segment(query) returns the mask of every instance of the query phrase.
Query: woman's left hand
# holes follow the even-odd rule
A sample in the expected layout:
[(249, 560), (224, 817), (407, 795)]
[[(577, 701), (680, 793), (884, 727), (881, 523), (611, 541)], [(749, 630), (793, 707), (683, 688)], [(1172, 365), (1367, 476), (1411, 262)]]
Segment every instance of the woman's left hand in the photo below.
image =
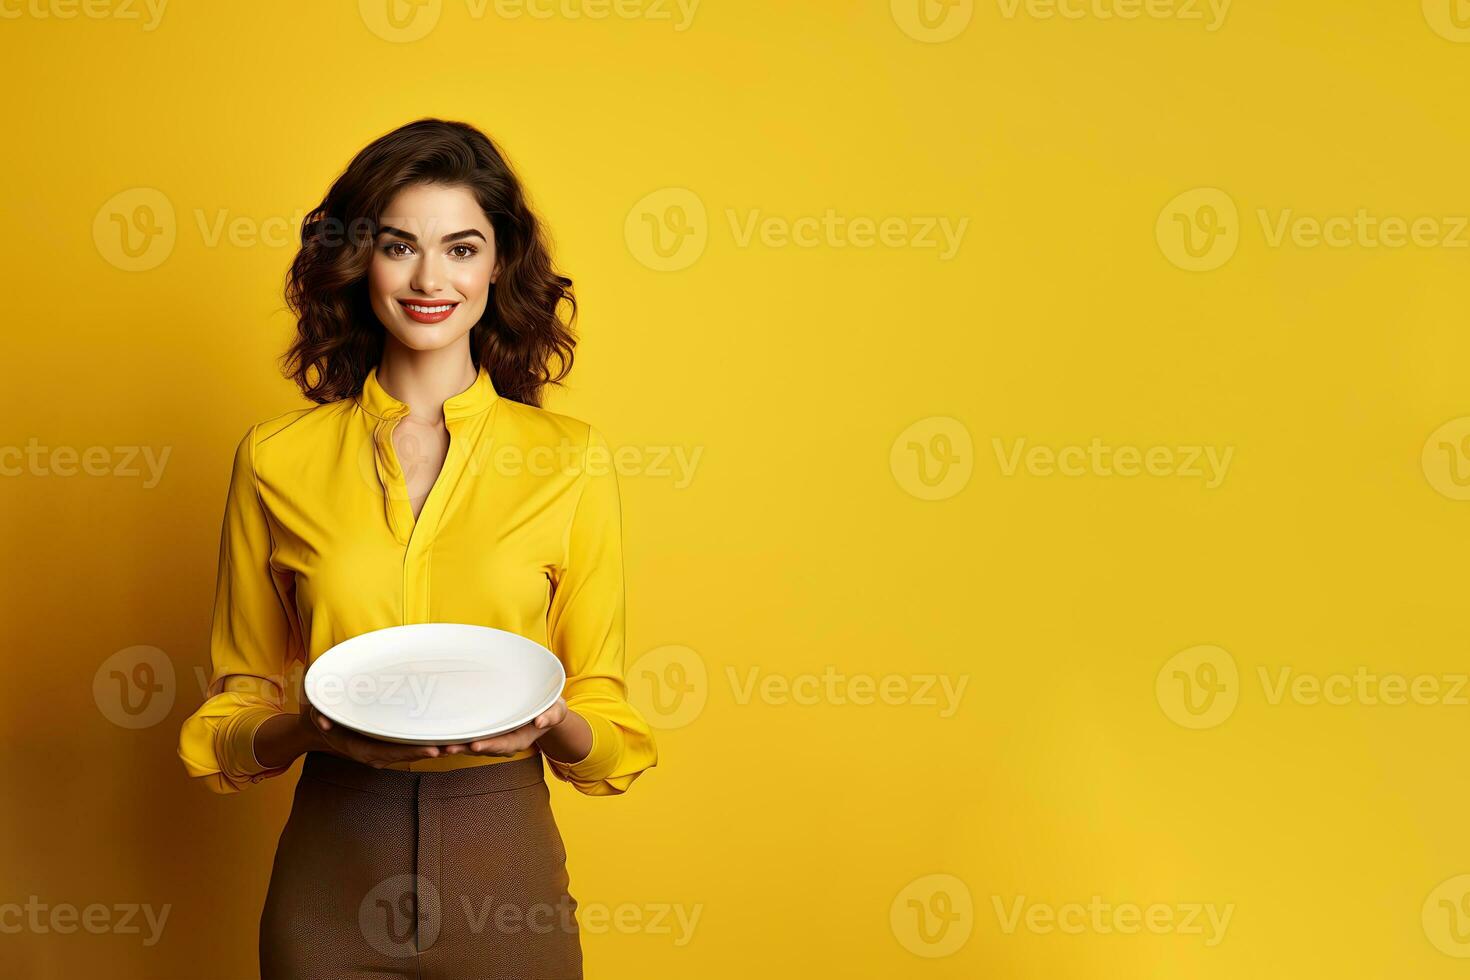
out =
[(554, 704), (530, 722), (518, 728), (495, 736), (466, 743), (460, 743), (440, 746), (445, 755), (469, 754), (474, 755), (510, 756), (531, 746), (543, 735), (566, 718), (568, 711), (564, 698), (558, 698)]

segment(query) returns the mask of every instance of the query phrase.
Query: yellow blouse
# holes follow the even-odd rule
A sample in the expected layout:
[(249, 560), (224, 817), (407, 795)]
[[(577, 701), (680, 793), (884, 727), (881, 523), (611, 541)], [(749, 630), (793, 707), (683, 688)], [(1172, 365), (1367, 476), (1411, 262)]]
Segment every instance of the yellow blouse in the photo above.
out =
[[(287, 665), (295, 658), (308, 665), (331, 646), (361, 633), (395, 625), (434, 622), (477, 624), (517, 632), (551, 649), (566, 667), (565, 704), (588, 722), (593, 738), (588, 756), (572, 764), (545, 758), (553, 775), (589, 795), (618, 795), (658, 759), (647, 719), (627, 700), (624, 676), (624, 581), (619, 490), (610, 452), (601, 433), (583, 421), (500, 397), (483, 366), (469, 388), (445, 401), (443, 410), (451, 441), (441, 470), (415, 520), (391, 433), (410, 408), (383, 390), (374, 367), (357, 397), (290, 411), (251, 426), (236, 448), (222, 528), (210, 644), (213, 672), (206, 702), (182, 724), (178, 752), (189, 774), (222, 794), (285, 772), (259, 765), (252, 748), (256, 728), (283, 708)], [(511, 761), (538, 753), (534, 746), (509, 757), (459, 755), (397, 763), (391, 768), (430, 771)]]

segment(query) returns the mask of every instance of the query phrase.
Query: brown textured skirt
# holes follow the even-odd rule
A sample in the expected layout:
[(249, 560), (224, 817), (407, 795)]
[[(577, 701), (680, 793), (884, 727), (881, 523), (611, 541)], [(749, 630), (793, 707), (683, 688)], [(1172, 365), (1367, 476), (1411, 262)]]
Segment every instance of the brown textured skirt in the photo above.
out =
[(582, 980), (582, 955), (563, 842), (552, 813), (541, 754), (518, 760), (438, 772), (379, 769), (327, 754), (307, 753), (288, 820), (281, 834), (260, 925), (260, 963), (262, 980), (323, 980), (394, 977), (541, 980)]

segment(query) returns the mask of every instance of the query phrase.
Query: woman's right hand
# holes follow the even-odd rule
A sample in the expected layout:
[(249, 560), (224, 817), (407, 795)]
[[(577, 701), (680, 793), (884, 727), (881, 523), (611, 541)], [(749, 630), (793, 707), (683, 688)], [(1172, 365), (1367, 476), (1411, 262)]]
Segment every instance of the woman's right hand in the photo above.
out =
[(394, 763), (437, 757), (444, 754), (437, 745), (409, 745), (385, 741), (366, 736), (333, 722), (311, 705), (303, 705), (302, 722), (309, 730), (314, 742), (313, 747), (378, 769)]

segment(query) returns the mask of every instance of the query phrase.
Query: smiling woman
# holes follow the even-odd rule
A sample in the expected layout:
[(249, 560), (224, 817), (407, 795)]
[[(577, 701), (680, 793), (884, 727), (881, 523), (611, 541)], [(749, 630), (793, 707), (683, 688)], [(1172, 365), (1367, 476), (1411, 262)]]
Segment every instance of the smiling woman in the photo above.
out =
[[(385, 325), (405, 314), (419, 324), (442, 323), (461, 310), (470, 323), (483, 316), (490, 288), (498, 275), (492, 232), (473, 196), (466, 188), (424, 184), (406, 188), (392, 201), (391, 211), (404, 217), (387, 217), (377, 231), (378, 244), (369, 276), (370, 293), (375, 313)], [(422, 351), (437, 338), (410, 331), (394, 332), (395, 338)], [(434, 225), (440, 221), (465, 222), (467, 226), (434, 239)], [(391, 221), (418, 226), (423, 235), (395, 225)]]
[[(555, 272), (539, 221), (528, 205), (520, 182), (492, 140), (470, 126), (436, 120), (421, 120), (382, 137), (361, 151), (302, 224), (302, 245), (287, 275), (286, 297), (298, 320), (298, 335), (287, 355), (285, 368), (309, 399), (323, 404), (352, 396), (359, 389), (369, 369), (383, 360), (386, 333), (412, 351), (432, 351), (449, 336), (468, 334), (469, 355), (486, 368), (499, 395), (538, 407), (545, 384), (561, 382), (573, 364), (577, 307), (571, 279)], [(404, 303), (431, 306), (454, 304), (443, 330), (416, 334)]]
[[(252, 424), (236, 448), (222, 533), (211, 642), (213, 673), (207, 700), (182, 726), (178, 751), (191, 775), (221, 794), (282, 774), (304, 753), (306, 759), (274, 863), (260, 933), (262, 978), (376, 975), (581, 977), (581, 951), (562, 840), (551, 813), (543, 766), (587, 796), (619, 795), (658, 760), (650, 726), (626, 697), (620, 495), (605, 438), (584, 421), (540, 408), (541, 391), (568, 373), (574, 348), (571, 280), (554, 272), (536, 220), (509, 166), (489, 138), (465, 124), (423, 119), (383, 137), (360, 152), (306, 221), (286, 289), (299, 329), (284, 366), (314, 405)], [(283, 705), (283, 676), (292, 659), (308, 664), (347, 639), (392, 626), (454, 622), (499, 629), (536, 641), (559, 659), (567, 680), (557, 701), (519, 729), (460, 744), (409, 745), (372, 738), (329, 721), (309, 704), (298, 714)], [(560, 929), (488, 933), (454, 914), (492, 896), (525, 910), (561, 908)], [(493, 448), (524, 458), (551, 452), (566, 465), (502, 470), (481, 465)]]

